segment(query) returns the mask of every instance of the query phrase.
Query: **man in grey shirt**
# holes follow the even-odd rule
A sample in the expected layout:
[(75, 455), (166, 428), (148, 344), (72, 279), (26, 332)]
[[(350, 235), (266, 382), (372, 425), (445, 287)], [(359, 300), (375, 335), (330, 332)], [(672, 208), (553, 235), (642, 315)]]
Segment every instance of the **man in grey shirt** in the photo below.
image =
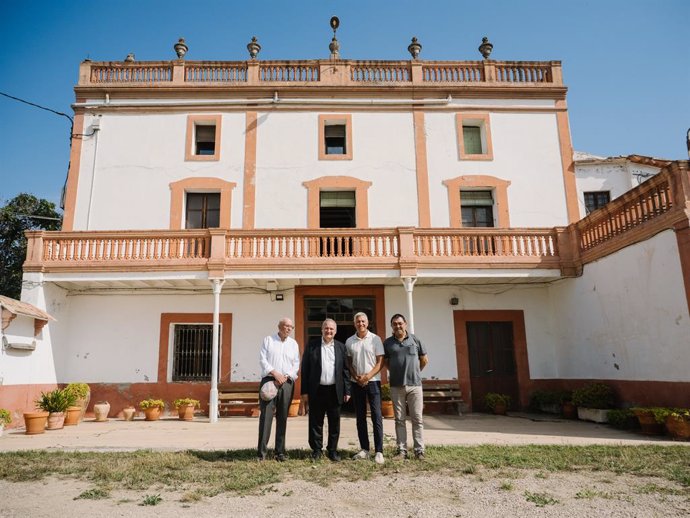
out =
[(384, 357), (389, 373), (389, 379), (395, 416), (395, 427), (398, 452), (396, 458), (401, 460), (408, 458), (407, 447), (407, 437), (406, 422), (407, 406), (411, 415), (415, 457), (419, 460), (424, 460), (423, 421), (423, 397), (421, 371), (428, 363), (427, 351), (417, 337), (407, 332), (407, 323), (405, 317), (400, 314), (395, 314), (391, 320), (393, 335), (384, 341)]

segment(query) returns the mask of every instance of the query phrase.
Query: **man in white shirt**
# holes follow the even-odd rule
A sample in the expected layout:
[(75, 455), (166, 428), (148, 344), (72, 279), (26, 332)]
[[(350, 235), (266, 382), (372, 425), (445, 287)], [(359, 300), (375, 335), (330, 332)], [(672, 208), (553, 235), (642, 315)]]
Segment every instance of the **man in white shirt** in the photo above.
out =
[(340, 429), (340, 406), (350, 399), (350, 378), (346, 360), (345, 344), (334, 339), (338, 325), (331, 319), (325, 319), (322, 325), (322, 337), (311, 340), (302, 358), (302, 373), (301, 396), (302, 402), (309, 414), (309, 444), (312, 450), (312, 460), (318, 460), (322, 457), (324, 416), (328, 417), (328, 430), (327, 455), (330, 460), (336, 462), (340, 461), (340, 456), (337, 451)]
[(297, 378), (300, 363), (299, 348), (297, 343), (290, 335), (294, 328), (292, 320), (286, 317), (281, 319), (278, 324), (278, 333), (264, 338), (260, 351), (261, 386), (267, 382), (273, 382), (277, 388), (277, 395), (268, 402), (260, 398), (260, 409), (258, 451), (258, 460), (265, 460), (267, 453), (267, 447), (270, 437), (274, 411), (276, 418), (275, 458), (279, 463), (286, 460), (285, 440), (287, 420), (289, 407), (293, 397), (294, 383)]
[(380, 371), (383, 365), (384, 351), (383, 344), (379, 336), (372, 333), (368, 330), (369, 322), (366, 313), (360, 312), (354, 316), (354, 323), (357, 333), (346, 340), (346, 347), (349, 369), (352, 376), (352, 393), (356, 416), (357, 429), (361, 451), (353, 456), (353, 460), (364, 460), (370, 458), (370, 444), (367, 423), (367, 399), (369, 403), (373, 430), (375, 453), (374, 459), (377, 464), (384, 464), (383, 449), (383, 430), (381, 404)]

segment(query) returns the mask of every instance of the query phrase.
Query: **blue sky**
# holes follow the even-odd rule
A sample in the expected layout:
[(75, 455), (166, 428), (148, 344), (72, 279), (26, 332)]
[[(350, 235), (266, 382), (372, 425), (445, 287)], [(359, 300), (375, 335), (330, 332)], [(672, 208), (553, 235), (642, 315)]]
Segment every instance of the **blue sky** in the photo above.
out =
[[(484, 2), (461, 0), (388, 0), (265, 0), (255, 3), (237, 0), (176, 2), (151, 0), (88, 1), (38, 1), (0, 0), (0, 33), (5, 46), (0, 55), (0, 91), (70, 114), (79, 64), (86, 56), (95, 61), (121, 60), (132, 51), (138, 61), (175, 59), (172, 45), (183, 35), (189, 46), (188, 60), (246, 60), (246, 44), (255, 34), (263, 47), (259, 59), (304, 59), (327, 58), (331, 33), (328, 23), (332, 15), (340, 16), (341, 24), (338, 34), (343, 59), (410, 59), (406, 49), (413, 35), (423, 44), (422, 60), (480, 60), (477, 47), (485, 35), (495, 45), (492, 57), (497, 60), (562, 60), (574, 148), (603, 156), (641, 154), (673, 159), (687, 158), (684, 135), (690, 124), (690, 44), (686, 35), (690, 21), (690, 0), (491, 0)], [(0, 96), (0, 205), (23, 191), (58, 202), (69, 159), (69, 120)]]

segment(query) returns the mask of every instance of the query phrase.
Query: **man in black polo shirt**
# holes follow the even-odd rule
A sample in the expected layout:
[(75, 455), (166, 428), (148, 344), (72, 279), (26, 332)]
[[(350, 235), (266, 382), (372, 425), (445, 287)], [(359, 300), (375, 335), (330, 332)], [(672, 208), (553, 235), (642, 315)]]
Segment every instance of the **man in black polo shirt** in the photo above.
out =
[(407, 447), (406, 414), (409, 407), (412, 424), (415, 457), (419, 460), (424, 460), (423, 421), (423, 397), (421, 371), (428, 363), (427, 351), (417, 337), (407, 332), (407, 323), (405, 317), (400, 314), (395, 314), (391, 320), (393, 335), (384, 341), (384, 357), (389, 373), (389, 379), (395, 416), (396, 441), (398, 450), (397, 459), (404, 459), (408, 458)]

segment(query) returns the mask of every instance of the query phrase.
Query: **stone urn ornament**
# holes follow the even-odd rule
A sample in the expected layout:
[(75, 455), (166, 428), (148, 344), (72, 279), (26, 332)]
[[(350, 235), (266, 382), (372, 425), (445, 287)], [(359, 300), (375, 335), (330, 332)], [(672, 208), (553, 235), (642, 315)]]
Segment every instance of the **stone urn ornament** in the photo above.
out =
[(247, 45), (247, 49), (249, 53), (250, 57), (251, 60), (255, 60), (257, 58), (258, 54), (261, 50), (261, 46), (258, 42), (257, 37), (253, 36), (250, 41)]
[(483, 36), (481, 45), (477, 48), (485, 60), (488, 59), (492, 52), (493, 48), (493, 43), (489, 42), (488, 37), (484, 37)]
[(412, 37), (411, 43), (409, 44), (407, 49), (408, 51), (411, 55), (413, 60), (417, 60), (420, 54), (422, 47), (422, 46), (418, 41), (417, 37)]
[(188, 47), (185, 42), (185, 39), (181, 37), (178, 41), (174, 46), (174, 49), (177, 55), (178, 59), (183, 59), (186, 54), (188, 50)]

